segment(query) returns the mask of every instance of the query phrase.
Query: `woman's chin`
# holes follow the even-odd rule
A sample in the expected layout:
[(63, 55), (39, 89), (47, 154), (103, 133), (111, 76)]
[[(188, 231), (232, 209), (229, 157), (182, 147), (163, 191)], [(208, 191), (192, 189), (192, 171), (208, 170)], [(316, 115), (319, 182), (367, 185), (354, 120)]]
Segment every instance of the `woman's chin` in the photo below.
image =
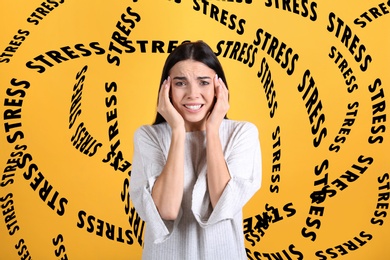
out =
[(205, 121), (206, 123), (205, 117), (196, 118), (192, 117), (190, 118), (184, 118), (186, 127), (187, 132), (188, 131), (198, 131), (205, 130)]

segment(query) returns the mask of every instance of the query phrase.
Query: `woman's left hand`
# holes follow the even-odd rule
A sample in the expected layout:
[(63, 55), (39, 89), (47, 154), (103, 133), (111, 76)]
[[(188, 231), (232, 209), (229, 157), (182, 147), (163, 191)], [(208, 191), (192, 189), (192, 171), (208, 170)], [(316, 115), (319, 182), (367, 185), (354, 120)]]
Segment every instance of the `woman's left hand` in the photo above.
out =
[(215, 93), (216, 101), (212, 110), (209, 115), (207, 120), (206, 127), (209, 130), (219, 130), (220, 125), (222, 122), (230, 107), (228, 100), (228, 96), (229, 96), (228, 90), (224, 82), (217, 75), (214, 77), (214, 81)]

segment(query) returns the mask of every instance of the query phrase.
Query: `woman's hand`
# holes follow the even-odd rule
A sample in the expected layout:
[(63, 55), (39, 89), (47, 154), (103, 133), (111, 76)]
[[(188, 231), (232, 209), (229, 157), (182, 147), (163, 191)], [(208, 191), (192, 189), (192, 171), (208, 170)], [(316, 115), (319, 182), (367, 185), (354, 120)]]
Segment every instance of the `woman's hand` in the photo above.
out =
[(172, 134), (171, 141), (166, 163), (161, 173), (156, 180), (152, 192), (152, 197), (161, 217), (166, 220), (175, 220), (179, 214), (183, 195), (184, 175), (184, 161), (185, 127), (184, 120), (172, 104), (169, 97), (169, 93), (171, 82), (170, 76), (163, 83), (160, 90), (157, 110), (165, 119), (172, 129)]
[(225, 85), (221, 78), (220, 78), (216, 75), (214, 78), (214, 82), (216, 101), (212, 110), (208, 117), (206, 125), (206, 129), (209, 130), (219, 130), (219, 128), (222, 122), (230, 107), (228, 100), (228, 90)]
[(216, 101), (212, 110), (208, 117), (206, 124), (206, 135), (207, 143), (206, 141), (207, 177), (208, 189), (212, 206), (214, 208), (218, 202), (226, 186), (230, 179), (230, 175), (227, 166), (222, 149), (221, 142), (219, 136), (219, 128), (229, 108), (228, 97), (228, 90), (222, 80), (216, 75), (214, 79), (215, 95)]
[(157, 110), (164, 118), (173, 130), (174, 129), (184, 128), (184, 120), (172, 104), (169, 97), (169, 93), (171, 85), (171, 79), (168, 75), (168, 77), (163, 83), (160, 89), (159, 95), (159, 99), (158, 103)]

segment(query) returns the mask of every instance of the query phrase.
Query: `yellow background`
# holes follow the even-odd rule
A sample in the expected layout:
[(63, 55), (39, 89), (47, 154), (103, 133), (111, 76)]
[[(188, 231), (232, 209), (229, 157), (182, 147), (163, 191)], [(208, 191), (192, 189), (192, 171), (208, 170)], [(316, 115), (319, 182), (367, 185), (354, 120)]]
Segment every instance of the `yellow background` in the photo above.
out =
[[(3, 123), (20, 122), (24, 138), (13, 143), (7, 142), (5, 128), (2, 127), (0, 166), (5, 169), (16, 145), (25, 145), (39, 169), (56, 191), (68, 200), (65, 213), (60, 216), (39, 198), (39, 193), (30, 187), (30, 181), (22, 177), (28, 168), (17, 169), (12, 183), (0, 188), (0, 199), (12, 193), (13, 209), (19, 230), (13, 235), (9, 234), (5, 224), (7, 206), (1, 200), (0, 229), (0, 259), (19, 259), (17, 244), (22, 238), (32, 259), (60, 259), (66, 255), (68, 259), (140, 259), (141, 249), (134, 234), (132, 246), (96, 235), (96, 219), (94, 232), (89, 233), (86, 226), (79, 228), (79, 212), (83, 211), (119, 229), (134, 231), (121, 196), (128, 175), (102, 162), (115, 140), (120, 140), (119, 148), (125, 160), (132, 162), (132, 134), (140, 125), (152, 123), (156, 112), (156, 100), (161, 70), (168, 53), (152, 53), (152, 41), (162, 41), (167, 45), (169, 41), (204, 40), (215, 50), (221, 40), (253, 44), (258, 27), (270, 33), (300, 56), (292, 76), (258, 46), (253, 68), (234, 59), (220, 57), (229, 85), (231, 108), (227, 116), (232, 119), (250, 121), (256, 124), (260, 132), (263, 166), (263, 180), (261, 189), (244, 208), (244, 219), (252, 218), (254, 228), (256, 217), (266, 211), (266, 204), (278, 208), (283, 220), (270, 224), (261, 240), (253, 245), (247, 240), (246, 246), (252, 259), (268, 259), (265, 253), (279, 253), (282, 259), (289, 259), (285, 253), (291, 245), (307, 259), (321, 259), (314, 254), (331, 248), (338, 253), (337, 259), (390, 259), (388, 243), (390, 237), (389, 210), (380, 209), (388, 214), (382, 218), (384, 225), (375, 225), (370, 222), (377, 207), (378, 195), (390, 189), (378, 190), (379, 186), (388, 184), (389, 180), (379, 185), (378, 179), (389, 172), (388, 154), (390, 145), (389, 122), (381, 122), (387, 129), (381, 135), (384, 139), (383, 143), (368, 144), (372, 122), (372, 95), (368, 88), (379, 77), (381, 81), (386, 103), (390, 101), (388, 97), (390, 45), (390, 14), (384, 13), (362, 28), (352, 22), (361, 15), (380, 4), (390, 10), (389, 3), (374, 1), (308, 1), (316, 4), (317, 19), (313, 22), (307, 17), (283, 9), (281, 2), (279, 8), (266, 6), (267, 1), (240, 2), (228, 1), (209, 1), (207, 13), (194, 10), (195, 2), (202, 6), (201, 1), (116, 1), (106, 2), (65, 0), (40, 20), (37, 26), (26, 21), (38, 8), (42, 8), (42, 1), (1, 1), (0, 51), (4, 52), (19, 30), (29, 31), (28, 35), (8, 62), (0, 62), (0, 96), (3, 104), (13, 78), (30, 82), (30, 88), (26, 88), (20, 120), (5, 120), (4, 111), (11, 107), (3, 107)], [(329, 182), (333, 181), (356, 164), (360, 155), (373, 158), (373, 162), (359, 179), (320, 205), (325, 207), (324, 216), (309, 215), (311, 193), (319, 189), (313, 183), (320, 178), (314, 174), (314, 168), (325, 160), (329, 160)], [(308, 68), (316, 83), (326, 120), (327, 135), (318, 148), (312, 145), (313, 137), (302, 94), (296, 90)], [(27, 62), (46, 52), (82, 43), (87, 46), (96, 41), (106, 54), (69, 59), (46, 69), (42, 74), (25, 66)], [(366, 47), (372, 59), (367, 71), (362, 72), (345, 46), (327, 28), (331, 11), (341, 18)], [(137, 49), (134, 53), (121, 53), (119, 67), (107, 62), (108, 49), (118, 22), (129, 6), (140, 16), (128, 38)], [(271, 71), (278, 105), (275, 116), (270, 117), (263, 85), (257, 75), (264, 57)], [(82, 121), (88, 132), (102, 145), (92, 157), (86, 156), (72, 145), (71, 138)], [(338, 67), (328, 55), (332, 46), (336, 47), (347, 60), (357, 79), (358, 89), (348, 94), (346, 83)], [(359, 102), (356, 119), (339, 152), (329, 150), (346, 117), (347, 104)], [(76, 75), (87, 64), (81, 100), (81, 113), (73, 127), (69, 129), (69, 114), (74, 86), (77, 82)], [(223, 9), (245, 21), (243, 34), (239, 34), (210, 17), (210, 5)], [(107, 124), (105, 98), (116, 95), (119, 134), (111, 143), (108, 137), (108, 129), (111, 122)], [(362, 231), (373, 236), (366, 244), (344, 254), (337, 251), (337, 247), (359, 236)], [(314, 242), (300, 234), (308, 216), (321, 219), (321, 227), (315, 230), (317, 237)], [(280, 181), (272, 183), (273, 154), (280, 148)], [(273, 149), (275, 141), (271, 136), (279, 126), (281, 146)], [(282, 207), (291, 202), (296, 213), (289, 218)], [(117, 83), (117, 90), (114, 94), (105, 92), (105, 83)], [(141, 53), (136, 40), (147, 40), (146, 53)], [(60, 233), (64, 240), (57, 246), (52, 243)], [(279, 193), (271, 193), (270, 185), (278, 185)], [(54, 253), (64, 246), (59, 257)], [(290, 259), (297, 259), (290, 251)], [(291, 1), (301, 6), (302, 1)], [(388, 114), (388, 105), (382, 114)], [(329, 260), (332, 255), (323, 253)]]

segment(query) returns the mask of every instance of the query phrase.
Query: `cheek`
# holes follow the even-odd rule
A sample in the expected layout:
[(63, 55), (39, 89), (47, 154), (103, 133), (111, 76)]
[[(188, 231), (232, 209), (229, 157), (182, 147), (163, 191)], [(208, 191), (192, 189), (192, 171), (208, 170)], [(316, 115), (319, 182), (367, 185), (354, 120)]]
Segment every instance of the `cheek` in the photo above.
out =
[(170, 95), (171, 102), (176, 106), (176, 105), (180, 103), (181, 99), (181, 96), (179, 92), (177, 91), (172, 91)]
[(205, 97), (206, 95), (208, 99), (214, 99), (215, 95), (215, 88), (213, 87), (209, 89), (208, 89), (206, 93), (205, 91)]

